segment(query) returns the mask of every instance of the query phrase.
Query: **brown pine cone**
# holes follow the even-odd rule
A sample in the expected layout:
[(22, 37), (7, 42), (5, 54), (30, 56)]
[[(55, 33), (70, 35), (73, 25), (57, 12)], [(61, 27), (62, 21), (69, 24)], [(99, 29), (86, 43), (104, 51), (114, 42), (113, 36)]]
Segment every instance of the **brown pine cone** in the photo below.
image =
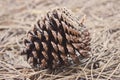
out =
[(76, 55), (77, 51), (81, 56), (86, 57), (88, 57), (88, 53), (90, 50), (90, 34), (86, 28), (83, 24), (79, 22), (79, 20), (72, 15), (70, 13), (67, 9), (63, 8), (59, 8), (48, 12), (44, 17), (37, 21), (37, 23), (35, 24), (33, 29), (27, 33), (27, 39), (24, 40), (25, 48), (26, 49), (22, 52), (26, 54), (27, 54), (27, 58), (30, 63), (31, 61), (34, 66), (39, 66), (42, 68), (49, 68), (51, 69), (61, 65), (66, 65), (69, 63), (69, 59), (71, 58), (74, 64), (79, 64), (79, 58), (77, 54)]

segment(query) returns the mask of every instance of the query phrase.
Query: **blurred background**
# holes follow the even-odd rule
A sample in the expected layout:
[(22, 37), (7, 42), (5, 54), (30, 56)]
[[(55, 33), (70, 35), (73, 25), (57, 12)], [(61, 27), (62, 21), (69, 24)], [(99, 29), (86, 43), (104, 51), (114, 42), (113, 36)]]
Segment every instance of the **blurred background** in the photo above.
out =
[(79, 17), (86, 15), (87, 17), (86, 21), (85, 21), (87, 26), (93, 27), (97, 27), (104, 26), (113, 27), (120, 26), (120, 22), (119, 24), (120, 18), (120, 0), (87, 0), (54, 0), (0, 0), (0, 24), (1, 26), (5, 25), (5, 26), (9, 24), (10, 25), (15, 25), (19, 24), (20, 25), (24, 25), (28, 23), (28, 24), (35, 21), (36, 17), (40, 15), (42, 13), (56, 7), (65, 7), (71, 10)]

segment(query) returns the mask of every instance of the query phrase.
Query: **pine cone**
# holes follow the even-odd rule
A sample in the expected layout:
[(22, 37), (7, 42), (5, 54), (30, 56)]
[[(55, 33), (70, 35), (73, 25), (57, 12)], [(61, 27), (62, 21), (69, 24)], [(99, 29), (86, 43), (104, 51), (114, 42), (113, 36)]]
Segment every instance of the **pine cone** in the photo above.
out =
[(79, 58), (77, 54), (76, 55), (77, 51), (81, 56), (86, 57), (88, 57), (88, 53), (90, 50), (90, 34), (86, 28), (83, 24), (79, 22), (79, 20), (72, 15), (67, 9), (63, 8), (59, 8), (48, 12), (44, 17), (37, 21), (37, 22), (34, 26), (34, 28), (27, 33), (27, 39), (24, 40), (25, 48), (24, 52), (23, 53), (27, 54), (27, 58), (30, 63), (31, 61), (34, 66), (39, 66), (43, 68), (49, 68), (51, 69), (57, 67), (61, 65), (67, 65), (69, 62), (70, 57), (74, 63), (77, 64), (79, 63)]

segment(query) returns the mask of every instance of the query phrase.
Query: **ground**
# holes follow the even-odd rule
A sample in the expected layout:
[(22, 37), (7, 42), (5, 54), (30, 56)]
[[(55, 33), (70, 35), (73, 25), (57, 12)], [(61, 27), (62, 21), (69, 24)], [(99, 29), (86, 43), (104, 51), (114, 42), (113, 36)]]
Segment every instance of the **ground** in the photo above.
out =
[[(120, 0), (0, 0), (0, 80), (25, 80), (23, 79), (30, 80), (119, 80), (120, 78)], [(92, 49), (90, 53), (91, 57), (86, 61), (82, 64), (78, 66), (71, 66), (61, 71), (56, 71), (56, 72), (52, 74), (48, 74), (45, 70), (35, 70), (31, 68), (31, 67), (24, 58), (20, 54), (21, 49), (22, 51), (23, 45), (23, 40), (27, 31), (31, 29), (36, 21), (40, 18), (40, 16), (49, 10), (50, 10), (57, 7), (65, 7), (71, 10), (77, 17), (82, 18), (84, 15), (85, 17), (84, 25), (90, 30), (92, 40), (91, 41), (91, 47)], [(100, 65), (95, 69), (94, 70), (96, 63)]]

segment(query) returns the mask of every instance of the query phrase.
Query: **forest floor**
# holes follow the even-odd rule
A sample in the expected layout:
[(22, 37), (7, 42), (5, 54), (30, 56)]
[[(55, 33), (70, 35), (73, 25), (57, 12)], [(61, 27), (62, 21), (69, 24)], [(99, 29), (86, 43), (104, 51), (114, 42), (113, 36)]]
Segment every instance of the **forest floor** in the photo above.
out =
[[(120, 80), (120, 0), (0, 0), (0, 80)], [(24, 45), (23, 44), (23, 40), (25, 36), (27, 31), (31, 29), (36, 21), (37, 20), (38, 20), (40, 16), (49, 10), (50, 10), (56, 7), (65, 7), (69, 9), (73, 12), (74, 12), (77, 17), (82, 18), (85, 14), (86, 18), (84, 24), (89, 30), (90, 31), (92, 40), (91, 41), (91, 47), (92, 49), (90, 53), (92, 54), (88, 61), (84, 63), (85, 65), (74, 66), (70, 66), (66, 68), (62, 71), (57, 71), (56, 73), (50, 74), (47, 73), (46, 70), (35, 70), (31, 68), (31, 67), (20, 53)], [(98, 68), (94, 70), (94, 64), (98, 64), (97, 63), (99, 64)]]

